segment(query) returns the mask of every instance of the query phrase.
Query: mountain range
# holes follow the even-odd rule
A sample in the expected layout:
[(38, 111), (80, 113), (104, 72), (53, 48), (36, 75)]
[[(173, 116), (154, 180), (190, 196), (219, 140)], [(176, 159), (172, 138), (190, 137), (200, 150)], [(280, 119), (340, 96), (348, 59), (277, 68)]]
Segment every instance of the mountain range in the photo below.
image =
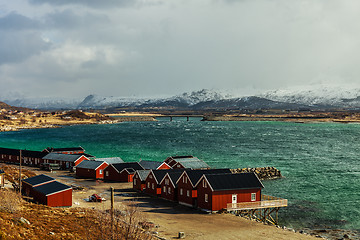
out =
[(360, 88), (349, 86), (328, 86), (318, 85), (305, 88), (284, 89), (265, 92), (254, 96), (238, 97), (230, 94), (217, 91), (202, 89), (204, 90), (190, 92), (167, 98), (142, 99), (138, 98), (106, 97), (92, 94), (82, 99), (41, 98), (0, 98), (1, 101), (13, 106), (47, 110), (72, 109), (117, 109), (122, 108), (136, 110), (238, 110), (247, 109), (251, 110), (258, 109), (287, 109), (291, 110), (308, 109), (329, 109), (340, 108), (355, 109), (360, 108)]

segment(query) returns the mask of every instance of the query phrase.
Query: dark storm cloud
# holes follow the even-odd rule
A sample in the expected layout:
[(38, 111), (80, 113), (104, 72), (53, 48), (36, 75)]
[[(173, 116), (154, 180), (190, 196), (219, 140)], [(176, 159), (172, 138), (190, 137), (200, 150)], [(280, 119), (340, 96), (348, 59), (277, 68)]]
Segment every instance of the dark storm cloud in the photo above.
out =
[(0, 31), (0, 35), (2, 35), (0, 38), (0, 65), (7, 63), (16, 63), (21, 62), (30, 57), (50, 48), (50, 44), (44, 41), (37, 33), (33, 32), (8, 32), (5, 34)]
[(9, 30), (13, 31), (15, 30), (34, 29), (38, 28), (40, 26), (39, 22), (33, 20), (29, 18), (19, 14), (15, 12), (12, 12), (1, 18), (0, 19), (0, 31)]

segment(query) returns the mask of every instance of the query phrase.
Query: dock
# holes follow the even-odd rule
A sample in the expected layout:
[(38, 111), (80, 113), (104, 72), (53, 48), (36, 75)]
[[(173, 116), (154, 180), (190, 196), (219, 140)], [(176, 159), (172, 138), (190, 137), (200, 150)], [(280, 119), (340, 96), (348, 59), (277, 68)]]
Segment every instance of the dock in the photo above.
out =
[(262, 222), (271, 224), (278, 225), (278, 212), (280, 208), (288, 206), (288, 200), (280, 198), (267, 195), (261, 195), (261, 201), (248, 202), (234, 203), (227, 203), (227, 211), (234, 212), (238, 215), (252, 219), (255, 219)]

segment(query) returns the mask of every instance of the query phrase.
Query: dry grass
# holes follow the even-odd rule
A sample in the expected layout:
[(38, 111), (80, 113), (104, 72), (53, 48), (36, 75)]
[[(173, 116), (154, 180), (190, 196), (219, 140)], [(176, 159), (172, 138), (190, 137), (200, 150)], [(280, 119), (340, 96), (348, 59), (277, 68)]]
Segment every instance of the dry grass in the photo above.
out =
[[(109, 211), (102, 211), (80, 208), (53, 208), (26, 202), (20, 198), (19, 194), (12, 191), (4, 189), (0, 191), (0, 240), (11, 239), (30, 239), (34, 240), (41, 239), (89, 239), (94, 240), (99, 239), (112, 239), (116, 240), (129, 239), (139, 240), (138, 239), (150, 240), (153, 237), (140, 227), (138, 223), (143, 221), (142, 214), (135, 208), (126, 206), (121, 210), (117, 210), (112, 218)], [(21, 218), (28, 220), (30, 224), (20, 221)]]
[[(19, 167), (16, 167), (4, 164), (0, 164), (0, 169), (3, 169), (5, 173), (5, 179), (10, 182), (18, 184), (19, 182)], [(24, 179), (35, 176), (36, 174), (33, 172), (29, 170), (22, 168), (22, 179)]]

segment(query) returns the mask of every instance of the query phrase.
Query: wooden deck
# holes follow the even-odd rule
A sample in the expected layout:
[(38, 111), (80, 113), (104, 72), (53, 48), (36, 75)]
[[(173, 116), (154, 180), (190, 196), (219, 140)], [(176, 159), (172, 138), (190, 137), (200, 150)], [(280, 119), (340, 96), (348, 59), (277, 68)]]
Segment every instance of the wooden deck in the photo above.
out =
[(250, 202), (234, 203), (228, 203), (227, 205), (227, 209), (228, 211), (247, 210), (261, 209), (270, 208), (274, 208), (287, 207), (288, 203), (287, 199), (284, 199), (270, 196), (266, 195), (262, 195), (261, 197), (261, 201)]
[(256, 219), (262, 222), (266, 223), (270, 223), (276, 225), (278, 224), (278, 212), (281, 207), (287, 207), (288, 203), (287, 199), (278, 198), (266, 195), (261, 195), (261, 201), (249, 202), (235, 203), (231, 203), (227, 204), (227, 211), (232, 211), (241, 216), (251, 219)]

